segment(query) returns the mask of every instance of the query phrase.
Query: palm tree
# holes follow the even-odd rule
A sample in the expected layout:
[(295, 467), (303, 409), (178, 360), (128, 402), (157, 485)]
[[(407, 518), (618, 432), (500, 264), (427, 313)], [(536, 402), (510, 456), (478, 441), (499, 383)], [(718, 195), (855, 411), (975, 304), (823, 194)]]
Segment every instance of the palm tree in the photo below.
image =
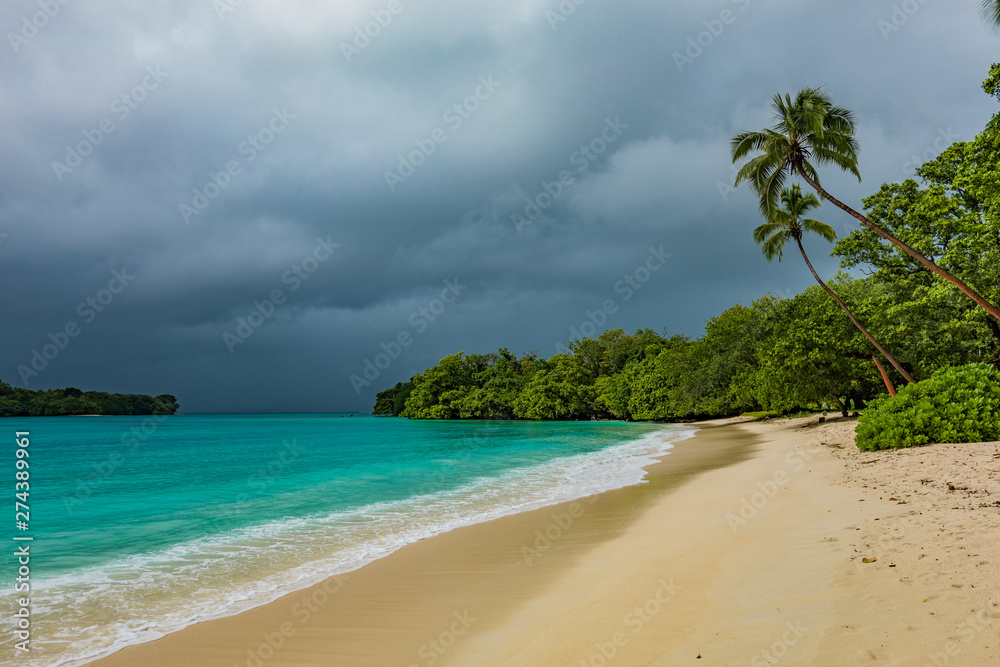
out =
[[(807, 255), (802, 244), (802, 238), (805, 232), (812, 232), (831, 242), (837, 238), (836, 231), (828, 224), (812, 219), (804, 218), (811, 210), (819, 208), (821, 204), (818, 198), (811, 193), (804, 195), (799, 185), (795, 184), (788, 188), (783, 188), (780, 193), (781, 206), (773, 209), (765, 222), (754, 230), (754, 239), (761, 247), (762, 253), (767, 260), (771, 261), (776, 258), (780, 262), (785, 243), (791, 238), (795, 241), (806, 264), (819, 285), (832, 297), (853, 323), (875, 347), (901, 374), (908, 382), (913, 383), (913, 379), (856, 318), (847, 306), (825, 282), (818, 275)], [(890, 393), (895, 393), (892, 384), (874, 355), (873, 359), (881, 372)]]
[(1000, 29), (1000, 0), (983, 0), (982, 5), (982, 14), (984, 18), (995, 30)]
[(857, 165), (858, 144), (855, 137), (853, 111), (833, 105), (828, 94), (818, 88), (808, 88), (800, 91), (794, 100), (788, 95), (775, 94), (771, 103), (776, 117), (773, 126), (757, 132), (749, 131), (736, 135), (730, 144), (733, 163), (753, 153), (759, 153), (741, 167), (737, 175), (735, 185), (747, 180), (760, 198), (760, 211), (766, 220), (777, 205), (784, 182), (793, 173), (801, 177), (825, 199), (855, 218), (877, 234), (897, 246), (930, 271), (950, 281), (999, 321), (1000, 311), (966, 284), (937, 265), (932, 261), (833, 196), (822, 187), (812, 160), (818, 165), (834, 165), (857, 176), (861, 180)]

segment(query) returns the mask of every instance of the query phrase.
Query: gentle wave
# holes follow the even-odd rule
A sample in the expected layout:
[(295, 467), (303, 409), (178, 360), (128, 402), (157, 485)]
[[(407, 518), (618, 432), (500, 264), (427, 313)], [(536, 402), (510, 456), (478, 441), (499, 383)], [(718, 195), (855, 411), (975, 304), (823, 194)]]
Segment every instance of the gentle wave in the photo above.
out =
[(289, 518), (202, 537), (151, 553), (131, 556), (34, 582), (34, 636), (39, 637), (30, 657), (18, 660), (23, 665), (55, 665), (66, 667), (83, 664), (129, 645), (150, 641), (198, 622), (239, 613), (384, 557), (410, 543), (458, 528), (643, 482), (646, 467), (670, 451), (672, 443), (693, 436), (695, 429), (663, 430), (630, 442), (507, 471), (497, 476), (480, 478), (457, 489), (432, 492), (399, 501), (375, 503), (345, 511)]

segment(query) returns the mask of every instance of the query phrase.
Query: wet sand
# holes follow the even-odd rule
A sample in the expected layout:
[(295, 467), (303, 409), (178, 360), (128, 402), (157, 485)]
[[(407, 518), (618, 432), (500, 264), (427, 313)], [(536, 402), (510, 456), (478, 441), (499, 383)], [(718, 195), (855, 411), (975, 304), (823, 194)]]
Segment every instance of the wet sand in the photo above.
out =
[[(1000, 659), (1000, 568), (995, 567), (1000, 534), (1000, 510), (970, 504), (960, 523), (947, 526), (938, 510), (954, 500), (947, 490), (927, 495), (916, 471), (932, 456), (937, 470), (958, 469), (967, 487), (988, 483), (995, 445), (935, 446), (905, 453), (864, 454), (852, 447), (853, 424), (802, 419), (764, 423), (709, 422), (649, 471), (648, 483), (456, 530), (415, 543), (360, 569), (237, 616), (201, 623), (154, 642), (125, 649), (92, 665), (110, 666), (157, 666), (499, 665), (597, 667), (604, 665), (960, 665), (997, 664)], [(902, 485), (888, 496), (882, 484)], [(971, 455), (980, 466), (965, 464)]]
[(652, 504), (700, 473), (746, 459), (752, 451), (755, 438), (749, 432), (703, 424), (696, 437), (677, 443), (671, 455), (649, 469), (649, 482), (460, 529), (417, 542), (360, 569), (236, 616), (200, 623), (153, 642), (131, 647), (91, 664), (102, 667), (133, 666), (211, 666), (400, 665), (442, 663), (453, 647), (440, 646), (454, 634), (456, 644), (476, 633), (502, 626), (525, 601), (542, 592), (597, 545), (618, 538)]

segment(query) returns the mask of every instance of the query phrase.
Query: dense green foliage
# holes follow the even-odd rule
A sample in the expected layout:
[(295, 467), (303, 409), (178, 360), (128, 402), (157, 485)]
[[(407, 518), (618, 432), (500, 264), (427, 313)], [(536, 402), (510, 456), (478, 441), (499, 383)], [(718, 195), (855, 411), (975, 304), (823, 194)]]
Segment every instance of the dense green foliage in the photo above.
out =
[[(838, 199), (821, 185), (817, 166), (833, 166), (853, 174), (861, 181), (858, 163), (858, 144), (853, 113), (848, 109), (834, 106), (831, 97), (820, 88), (807, 88), (801, 90), (794, 99), (789, 95), (775, 95), (772, 103), (773, 125), (760, 131), (742, 132), (731, 140), (731, 154), (734, 164), (745, 158), (751, 158), (739, 168), (735, 181), (736, 187), (745, 180), (760, 199), (760, 212), (769, 221), (776, 211), (786, 178), (797, 176), (814, 189), (820, 196), (863, 224), (867, 229), (905, 253), (921, 267), (946, 280), (1000, 322), (1000, 309), (966, 282), (913, 245), (905, 242), (886, 229)], [(889, 359), (910, 383), (912, 378), (894, 359)], [(985, 91), (995, 90), (992, 72), (984, 86)], [(995, 134), (996, 122), (990, 124), (983, 136)]]
[[(990, 396), (1000, 362), (1000, 322), (907, 252), (862, 225), (834, 246), (843, 268), (863, 271), (865, 278), (840, 272), (828, 286), (880, 344), (893, 354), (901, 369), (918, 381), (890, 402), (874, 359), (876, 348), (827, 292), (815, 285), (788, 299), (767, 295), (748, 305), (738, 304), (706, 322), (704, 335), (696, 339), (644, 329), (630, 335), (619, 329), (570, 343), (566, 352), (545, 360), (532, 353), (520, 358), (503, 349), (491, 355), (451, 355), (432, 368), (378, 395), (375, 412), (412, 418), (681, 420), (748, 413), (785, 414), (826, 404), (844, 414), (875, 400), (862, 429), (868, 447), (903, 446), (938, 440), (997, 438), (996, 417), (1000, 407)], [(953, 144), (917, 170), (917, 178), (886, 185), (864, 202), (867, 218), (995, 303), (1000, 302), (1000, 113), (973, 140)], [(795, 98), (775, 98), (775, 109), (788, 111), (771, 130), (741, 135), (733, 141), (734, 159), (756, 154), (739, 173), (757, 191), (766, 222), (775, 222), (786, 179), (807, 176), (818, 185), (818, 175), (805, 157), (857, 174), (851, 112), (833, 106), (822, 91), (811, 90)], [(789, 238), (803, 239), (789, 219), (784, 226), (764, 224), (756, 234), (767, 256), (780, 256), (780, 244)], [(982, 88), (1000, 101), (1000, 65), (994, 65)], [(811, 230), (830, 240), (833, 231), (809, 220)], [(889, 379), (898, 386), (904, 378), (899, 371), (888, 367)]]
[[(1000, 129), (987, 131), (972, 141), (954, 143), (939, 156), (916, 170), (921, 182), (909, 179), (900, 184), (887, 184), (864, 202), (870, 219), (929, 257), (978, 291), (991, 302), (1000, 302)], [(883, 288), (877, 309), (893, 324), (885, 327), (881, 340), (892, 350), (908, 350), (920, 367), (933, 368), (945, 365), (959, 365), (971, 358), (988, 356), (992, 349), (994, 363), (1000, 337), (1000, 324), (946, 281), (942, 281), (867, 228), (859, 228), (838, 242), (834, 250), (845, 268), (864, 267)]]
[(987, 364), (973, 364), (965, 366), (941, 369), (926, 380), (905, 387), (894, 397), (885, 397), (875, 400), (860, 418), (857, 433), (857, 444), (860, 449), (867, 451), (914, 446), (937, 442), (958, 443), (983, 442), (1000, 440), (1000, 372)]
[(179, 407), (174, 396), (166, 394), (153, 397), (145, 395), (98, 392), (83, 392), (75, 387), (58, 390), (33, 390), (14, 388), (0, 380), (0, 417), (95, 415), (133, 415), (174, 414)]
[[(816, 285), (789, 299), (767, 296), (748, 306), (736, 305), (706, 323), (705, 335), (697, 339), (642, 330), (630, 335), (619, 329), (606, 332), (597, 338), (573, 341), (566, 352), (544, 360), (531, 353), (519, 359), (506, 350), (486, 355), (453, 354), (425, 372), (378, 395), (375, 412), (419, 419), (610, 419), (668, 421), (732, 415), (761, 410), (785, 412), (827, 404), (845, 413), (884, 390), (872, 358), (872, 347), (825, 291)], [(874, 312), (883, 290), (873, 279), (858, 280), (841, 273), (830, 283), (852, 307), (881, 322)], [(918, 373), (928, 376), (938, 367), (920, 367)], [(980, 355), (973, 355), (964, 362), (981, 361)]]

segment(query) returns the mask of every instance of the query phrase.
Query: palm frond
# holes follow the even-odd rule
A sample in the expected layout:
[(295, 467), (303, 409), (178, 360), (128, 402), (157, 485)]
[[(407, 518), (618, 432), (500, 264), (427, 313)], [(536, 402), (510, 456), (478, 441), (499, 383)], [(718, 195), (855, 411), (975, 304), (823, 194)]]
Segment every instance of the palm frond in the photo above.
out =
[(733, 164), (734, 163), (752, 152), (762, 150), (766, 144), (768, 138), (765, 132), (753, 132), (749, 131), (736, 135), (731, 141), (731, 152)]
[(783, 98), (780, 93), (776, 93), (772, 98), (771, 106), (774, 113), (775, 122), (772, 126), (773, 131), (784, 134), (789, 128), (787, 124), (790, 116), (791, 101), (788, 95)]
[(802, 194), (800, 214), (805, 214), (814, 209), (820, 208), (822, 204), (816, 194), (810, 192), (803, 195)]
[(994, 31), (1000, 31), (1000, 0), (983, 0), (982, 5), (981, 12), (984, 20), (991, 26)]
[(782, 257), (784, 244), (788, 237), (786, 231), (780, 230), (763, 239), (761, 247), (761, 253), (769, 262), (776, 259), (780, 262)]
[(826, 120), (831, 104), (829, 96), (819, 88), (809, 88), (801, 90), (797, 97), (797, 110), (800, 114), (802, 127), (811, 135), (822, 135), (826, 126)]
[(827, 107), (831, 107), (832, 100), (829, 94), (825, 91), (823, 86), (817, 86), (819, 87), (805, 88), (800, 91), (799, 95), (802, 99), (812, 103), (821, 104)]
[(774, 221), (770, 221), (762, 224), (756, 228), (753, 233), (754, 239), (758, 244), (762, 244), (776, 234), (784, 234), (787, 228), (786, 225)]
[(772, 211), (767, 223), (766, 224), (774, 225), (776, 229), (786, 230), (795, 224), (795, 217), (784, 208), (777, 208)]
[(734, 183), (734, 187), (737, 187), (745, 181), (752, 181), (756, 168), (755, 163), (759, 162), (761, 158), (757, 157), (743, 165), (737, 172)]
[(826, 240), (833, 243), (837, 238), (837, 234), (833, 227), (826, 223), (812, 219), (801, 220), (801, 224), (804, 229), (820, 236)]
[(772, 212), (771, 220), (782, 223), (795, 237), (801, 233), (799, 220), (811, 210), (820, 206), (819, 201), (813, 193), (803, 194), (801, 188), (797, 183), (782, 190), (780, 197), (782, 208)]
[(788, 173), (786, 169), (776, 169), (769, 177), (766, 181), (757, 188), (757, 192), (760, 197), (760, 211), (763, 217), (769, 218), (774, 210), (776, 210), (778, 202), (780, 202), (781, 191), (787, 178)]
[(827, 114), (826, 124), (827, 130), (832, 130), (852, 135), (854, 134), (855, 122), (855, 116), (853, 111), (844, 107), (830, 107)]
[(828, 132), (820, 140), (812, 142), (812, 154), (821, 154), (845, 161), (856, 161), (858, 157), (858, 146), (856, 141), (852, 137), (848, 137), (836, 132)]
[[(772, 206), (765, 216), (766, 221), (754, 230), (754, 239), (761, 247), (762, 254), (769, 262), (776, 258), (780, 261), (785, 243), (789, 239), (801, 240), (804, 231), (815, 233), (830, 241), (836, 240), (837, 235), (834, 229), (827, 224), (813, 219), (802, 219), (807, 212), (821, 206), (820, 200), (812, 193), (803, 193), (798, 183), (787, 187), (782, 187), (778, 193), (776, 203), (780, 201), (780, 207)], [(762, 214), (764, 201), (762, 196)]]
[(845, 123), (828, 123), (825, 127), (822, 136), (816, 138), (813, 144), (842, 152), (846, 154), (856, 154), (860, 148), (856, 138), (853, 125)]
[(862, 179), (857, 164), (857, 159), (856, 154), (829, 149), (825, 147), (814, 146), (813, 153), (816, 162), (821, 165), (833, 165), (856, 176), (860, 182)]
[[(732, 160), (734, 164), (745, 158), (751, 158), (736, 172), (735, 187), (747, 181), (760, 200), (759, 207), (762, 216), (768, 220), (781, 202), (781, 193), (791, 172), (799, 169), (812, 183), (820, 184), (815, 165), (834, 165), (861, 178), (857, 165), (858, 144), (855, 135), (853, 112), (846, 108), (833, 106), (831, 97), (822, 87), (801, 89), (796, 95), (775, 93), (772, 98), (773, 124), (760, 131), (739, 133), (730, 142)], [(799, 217), (816, 205), (805, 205), (798, 213)]]

